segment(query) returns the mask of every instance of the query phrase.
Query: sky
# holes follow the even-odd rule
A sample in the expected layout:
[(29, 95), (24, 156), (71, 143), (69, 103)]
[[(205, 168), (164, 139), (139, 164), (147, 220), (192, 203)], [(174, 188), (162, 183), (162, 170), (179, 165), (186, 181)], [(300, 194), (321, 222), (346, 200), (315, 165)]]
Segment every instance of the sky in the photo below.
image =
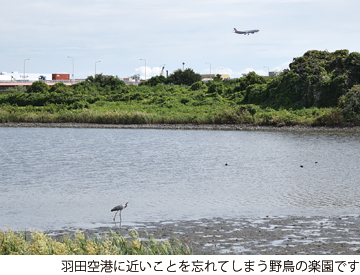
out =
[[(189, 68), (200, 74), (213, 73), (229, 74), (231, 78), (239, 77), (244, 73), (254, 71), (261, 75), (267, 75), (268, 71), (280, 71), (288, 67), (293, 58), (301, 56), (308, 50), (327, 50), (331, 52), (342, 49), (347, 49), (351, 52), (360, 52), (360, 0), (335, 1), (331, 0), (179, 0), (79, 0), (45, 1), (23, 0), (12, 1), (0, 0), (1, 7), (0, 28), (1, 41), (0, 46), (0, 72), (23, 72), (26, 58), (26, 72), (47, 74), (58, 73), (72, 73), (74, 64), (75, 79), (82, 79), (96, 72), (123, 78), (138, 74), (145, 79), (145, 62), (147, 79), (160, 73), (160, 68), (164, 66), (169, 74), (178, 69)], [(234, 34), (233, 29), (242, 30), (260, 29), (259, 33), (247, 35)]]

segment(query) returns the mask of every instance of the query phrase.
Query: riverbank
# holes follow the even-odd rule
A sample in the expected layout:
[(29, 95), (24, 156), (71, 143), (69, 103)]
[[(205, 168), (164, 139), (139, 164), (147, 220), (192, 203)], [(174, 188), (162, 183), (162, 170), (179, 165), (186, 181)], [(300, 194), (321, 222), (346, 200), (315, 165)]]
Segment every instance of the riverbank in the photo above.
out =
[[(141, 238), (147, 239), (147, 232), (159, 241), (170, 240), (174, 237), (179, 239), (184, 244), (188, 244), (194, 254), (198, 254), (265, 255), (295, 255), (299, 254), (308, 255), (352, 255), (360, 253), (360, 215), (327, 217), (323, 216), (309, 217), (290, 216), (282, 217), (267, 217), (255, 219), (248, 218), (226, 219), (219, 218), (188, 221), (176, 221), (146, 222), (128, 226), (124, 220), (120, 229), (118, 222), (110, 228), (114, 231), (118, 230), (124, 237), (129, 237), (128, 231), (136, 228)], [(72, 234), (78, 230), (89, 236), (97, 236), (109, 233), (109, 226), (92, 229), (74, 229), (51, 231), (45, 232), (50, 236), (60, 239), (63, 234)]]
[(23, 127), (46, 128), (90, 128), (113, 129), (166, 129), (177, 130), (175, 129), (184, 130), (209, 130), (252, 131), (306, 131), (310, 132), (314, 131), (321, 132), (360, 132), (360, 126), (347, 126), (341, 127), (319, 126), (315, 127), (298, 125), (294, 126), (284, 126), (280, 127), (274, 126), (265, 126), (241, 124), (202, 124), (198, 125), (194, 124), (104, 124), (82, 123), (35, 123), (14, 122), (10, 123), (0, 123), (0, 127)]

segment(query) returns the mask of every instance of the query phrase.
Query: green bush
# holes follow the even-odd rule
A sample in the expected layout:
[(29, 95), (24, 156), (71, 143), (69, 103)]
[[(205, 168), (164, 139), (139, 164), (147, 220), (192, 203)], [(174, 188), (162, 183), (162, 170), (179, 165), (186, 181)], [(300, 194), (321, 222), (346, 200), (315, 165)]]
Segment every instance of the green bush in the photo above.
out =
[(61, 82), (59, 82), (55, 84), (50, 87), (49, 92), (62, 93), (66, 92), (70, 90), (70, 88), (63, 83)]
[(115, 90), (125, 86), (126, 85), (125, 82), (113, 76), (108, 76), (101, 74), (97, 74), (95, 77), (91, 76), (88, 77), (85, 82), (86, 82), (97, 85), (95, 84), (97, 84), (102, 88), (104, 88), (108, 86), (110, 90)]
[(35, 81), (28, 87), (27, 92), (31, 94), (38, 93), (44, 93), (48, 92), (50, 88), (49, 87), (47, 84), (41, 81)]
[(198, 81), (194, 83), (190, 86), (190, 90), (192, 91), (203, 90), (207, 90), (207, 87), (203, 81)]
[(265, 101), (267, 98), (267, 91), (266, 89), (267, 85), (265, 84), (252, 84), (254, 85), (249, 85), (246, 89), (246, 93), (244, 98), (243, 103), (248, 104), (253, 104), (260, 105), (265, 102)]
[(194, 72), (192, 69), (188, 68), (184, 70), (179, 69), (174, 71), (167, 79), (166, 83), (170, 84), (179, 85), (185, 85), (190, 86), (194, 83), (200, 81), (201, 81), (201, 75)]
[(216, 97), (223, 94), (224, 90), (224, 86), (222, 82), (212, 81), (211, 82), (208, 87), (207, 94), (212, 97)]
[(159, 75), (161, 76), (155, 76), (150, 78), (149, 80), (141, 82), (139, 85), (140, 86), (146, 86), (144, 85), (148, 86), (153, 87), (159, 84), (165, 84), (167, 80), (163, 75)]
[(359, 121), (360, 119), (360, 85), (354, 85), (351, 90), (339, 99), (339, 107), (342, 113), (346, 119), (352, 121), (356, 120)]

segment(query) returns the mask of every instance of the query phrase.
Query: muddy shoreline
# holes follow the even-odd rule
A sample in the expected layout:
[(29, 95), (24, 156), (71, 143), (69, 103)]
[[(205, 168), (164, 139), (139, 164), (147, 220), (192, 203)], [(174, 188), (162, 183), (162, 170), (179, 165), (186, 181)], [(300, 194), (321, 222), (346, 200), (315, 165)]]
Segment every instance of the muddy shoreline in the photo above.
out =
[(102, 124), (80, 123), (22, 123), (24, 122), (17, 123), (14, 122), (10, 123), (0, 123), (0, 127), (30, 127), (53, 128), (89, 128), (112, 129), (168, 129), (177, 130), (175, 129), (184, 130), (215, 130), (246, 131), (286, 131), (290, 132), (294, 131), (321, 132), (360, 132), (360, 126), (329, 127), (322, 126), (316, 127), (304, 126), (300, 125), (294, 126), (284, 126), (280, 127), (272, 126), (245, 125), (233, 124), (213, 124), (209, 125), (181, 124)]
[(128, 226), (124, 220), (121, 229), (118, 223), (108, 227), (102, 227), (91, 229), (74, 228), (65, 230), (45, 231), (50, 236), (59, 239), (65, 234), (71, 235), (78, 230), (89, 236), (100, 236), (109, 233), (109, 229), (119, 232), (125, 237), (129, 237), (128, 231), (136, 229), (141, 238), (147, 239), (147, 232), (157, 240), (171, 240), (175, 237), (187, 244), (192, 250), (193, 254), (210, 255), (228, 254), (233, 255), (323, 255), (352, 255), (360, 253), (360, 215), (348, 215), (346, 216), (326, 217), (322, 216), (310, 217), (298, 216), (251, 218), (225, 219), (219, 218), (188, 221), (174, 221), (146, 222)]

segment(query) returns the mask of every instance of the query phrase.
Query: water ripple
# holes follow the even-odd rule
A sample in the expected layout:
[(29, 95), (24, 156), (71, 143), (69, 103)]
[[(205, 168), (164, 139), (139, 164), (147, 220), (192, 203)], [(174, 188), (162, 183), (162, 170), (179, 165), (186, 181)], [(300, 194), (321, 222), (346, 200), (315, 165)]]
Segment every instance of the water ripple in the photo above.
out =
[(111, 222), (114, 214), (109, 211), (113, 206), (130, 201), (128, 208), (123, 211), (123, 222), (208, 218), (219, 217), (295, 215), (327, 215), (359, 213), (360, 201), (358, 197), (360, 187), (358, 183), (360, 160), (358, 153), (360, 148), (360, 135), (355, 133), (313, 133), (222, 131), (100, 129), (0, 128), (1, 145), (0, 150), (0, 227), (49, 229), (62, 227), (66, 225), (91, 227), (95, 224)]

